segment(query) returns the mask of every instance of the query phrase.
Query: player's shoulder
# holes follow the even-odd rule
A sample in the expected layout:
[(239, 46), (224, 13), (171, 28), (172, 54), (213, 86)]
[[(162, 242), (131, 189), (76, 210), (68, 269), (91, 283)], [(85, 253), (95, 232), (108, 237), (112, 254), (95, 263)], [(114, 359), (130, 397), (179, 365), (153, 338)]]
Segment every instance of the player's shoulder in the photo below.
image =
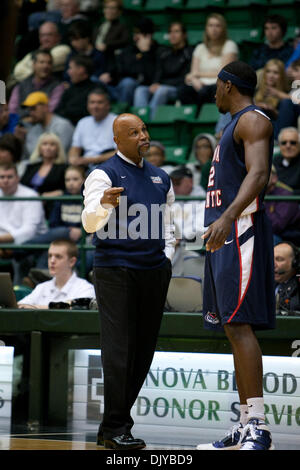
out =
[(270, 119), (263, 111), (258, 108), (254, 108), (245, 113), (241, 115), (237, 125), (237, 130), (240, 135), (255, 133), (256, 135), (260, 134), (265, 135), (271, 135), (273, 131), (273, 127)]

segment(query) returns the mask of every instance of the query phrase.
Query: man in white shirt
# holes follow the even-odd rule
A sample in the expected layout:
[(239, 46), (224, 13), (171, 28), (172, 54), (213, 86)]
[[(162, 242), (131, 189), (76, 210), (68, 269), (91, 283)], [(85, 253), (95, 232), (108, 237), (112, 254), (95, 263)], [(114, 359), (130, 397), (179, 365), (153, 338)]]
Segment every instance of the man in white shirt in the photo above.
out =
[[(0, 199), (0, 239), (0, 243), (10, 243), (21, 244), (39, 234), (45, 233), (47, 229), (44, 216), (43, 206), (41, 201), (34, 201), (26, 200), (22, 201), (18, 200), (9, 201)], [(19, 178), (15, 164), (4, 164), (0, 166), (0, 198), (3, 196), (16, 197), (37, 197), (38, 195), (34, 190), (19, 183)]]
[(91, 169), (114, 155), (116, 147), (113, 136), (113, 125), (116, 115), (110, 112), (110, 101), (108, 95), (101, 89), (93, 89), (88, 96), (87, 108), (90, 115), (79, 120), (73, 135), (72, 144), (69, 154), (69, 163), (72, 165), (78, 165), (89, 166)]
[(50, 302), (63, 302), (67, 303), (78, 298), (95, 298), (94, 286), (84, 279), (78, 277), (73, 270), (78, 257), (78, 249), (75, 243), (69, 240), (56, 240), (51, 243), (48, 252), (48, 266), (50, 274), (54, 279), (38, 284), (32, 292), (18, 302), (19, 308), (32, 308), (47, 309)]

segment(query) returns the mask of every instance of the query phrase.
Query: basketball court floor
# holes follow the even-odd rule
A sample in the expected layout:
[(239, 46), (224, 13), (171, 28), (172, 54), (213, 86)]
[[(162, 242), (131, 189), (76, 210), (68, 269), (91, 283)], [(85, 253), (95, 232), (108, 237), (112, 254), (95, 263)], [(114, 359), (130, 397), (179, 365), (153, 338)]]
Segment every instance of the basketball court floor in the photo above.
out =
[[(0, 451), (11, 450), (44, 450), (48, 451), (67, 450), (79, 450), (83, 451), (94, 450), (106, 450), (102, 447), (96, 445), (96, 440), (97, 426), (89, 426), (62, 428), (41, 427), (37, 429), (19, 426), (15, 426), (13, 433), (8, 430), (0, 429)], [(174, 426), (173, 431), (169, 426), (166, 433), (165, 426), (150, 426), (136, 425), (133, 429), (133, 435), (144, 439), (147, 444), (146, 450), (154, 451), (194, 451), (199, 443), (211, 442), (217, 438), (225, 436), (219, 430), (218, 435), (212, 430), (202, 429), (198, 432), (189, 428), (179, 428)], [(273, 439), (276, 450), (300, 450), (300, 434), (288, 435), (273, 433)]]

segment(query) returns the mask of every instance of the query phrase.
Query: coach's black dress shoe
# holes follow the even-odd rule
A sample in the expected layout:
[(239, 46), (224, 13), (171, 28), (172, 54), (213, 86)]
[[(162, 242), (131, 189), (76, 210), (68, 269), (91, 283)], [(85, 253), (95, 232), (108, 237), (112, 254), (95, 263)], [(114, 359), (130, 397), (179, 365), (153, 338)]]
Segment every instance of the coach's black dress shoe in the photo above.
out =
[(109, 439), (104, 439), (103, 434), (97, 434), (97, 445), (105, 446), (105, 448), (117, 450), (126, 450), (141, 449), (147, 446), (142, 439), (135, 438), (129, 433), (123, 434), (119, 436), (115, 436)]

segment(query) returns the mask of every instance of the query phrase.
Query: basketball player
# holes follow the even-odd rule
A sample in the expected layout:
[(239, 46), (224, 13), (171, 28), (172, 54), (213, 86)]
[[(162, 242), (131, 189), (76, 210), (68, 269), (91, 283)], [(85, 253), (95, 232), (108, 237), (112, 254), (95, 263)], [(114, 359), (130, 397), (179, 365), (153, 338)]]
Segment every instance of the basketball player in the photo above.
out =
[(216, 95), (216, 104), (221, 113), (231, 112), (232, 120), (224, 130), (220, 143), (215, 150), (208, 182), (204, 225), (208, 228), (203, 237), (206, 242), (206, 257), (203, 314), (206, 327), (223, 328), (232, 346), (236, 378), (240, 401), (240, 424), (223, 439), (210, 444), (198, 445), (196, 449), (269, 450), (273, 449), (271, 434), (265, 424), (264, 405), (262, 381), (262, 354), (254, 332), (255, 329), (270, 329), (275, 327), (275, 309), (272, 230), (263, 206), (263, 200), (270, 172), (273, 152), (273, 130), (269, 118), (254, 105), (252, 99), (256, 85), (256, 75), (253, 69), (245, 63), (237, 61), (225, 66), (218, 75)]

